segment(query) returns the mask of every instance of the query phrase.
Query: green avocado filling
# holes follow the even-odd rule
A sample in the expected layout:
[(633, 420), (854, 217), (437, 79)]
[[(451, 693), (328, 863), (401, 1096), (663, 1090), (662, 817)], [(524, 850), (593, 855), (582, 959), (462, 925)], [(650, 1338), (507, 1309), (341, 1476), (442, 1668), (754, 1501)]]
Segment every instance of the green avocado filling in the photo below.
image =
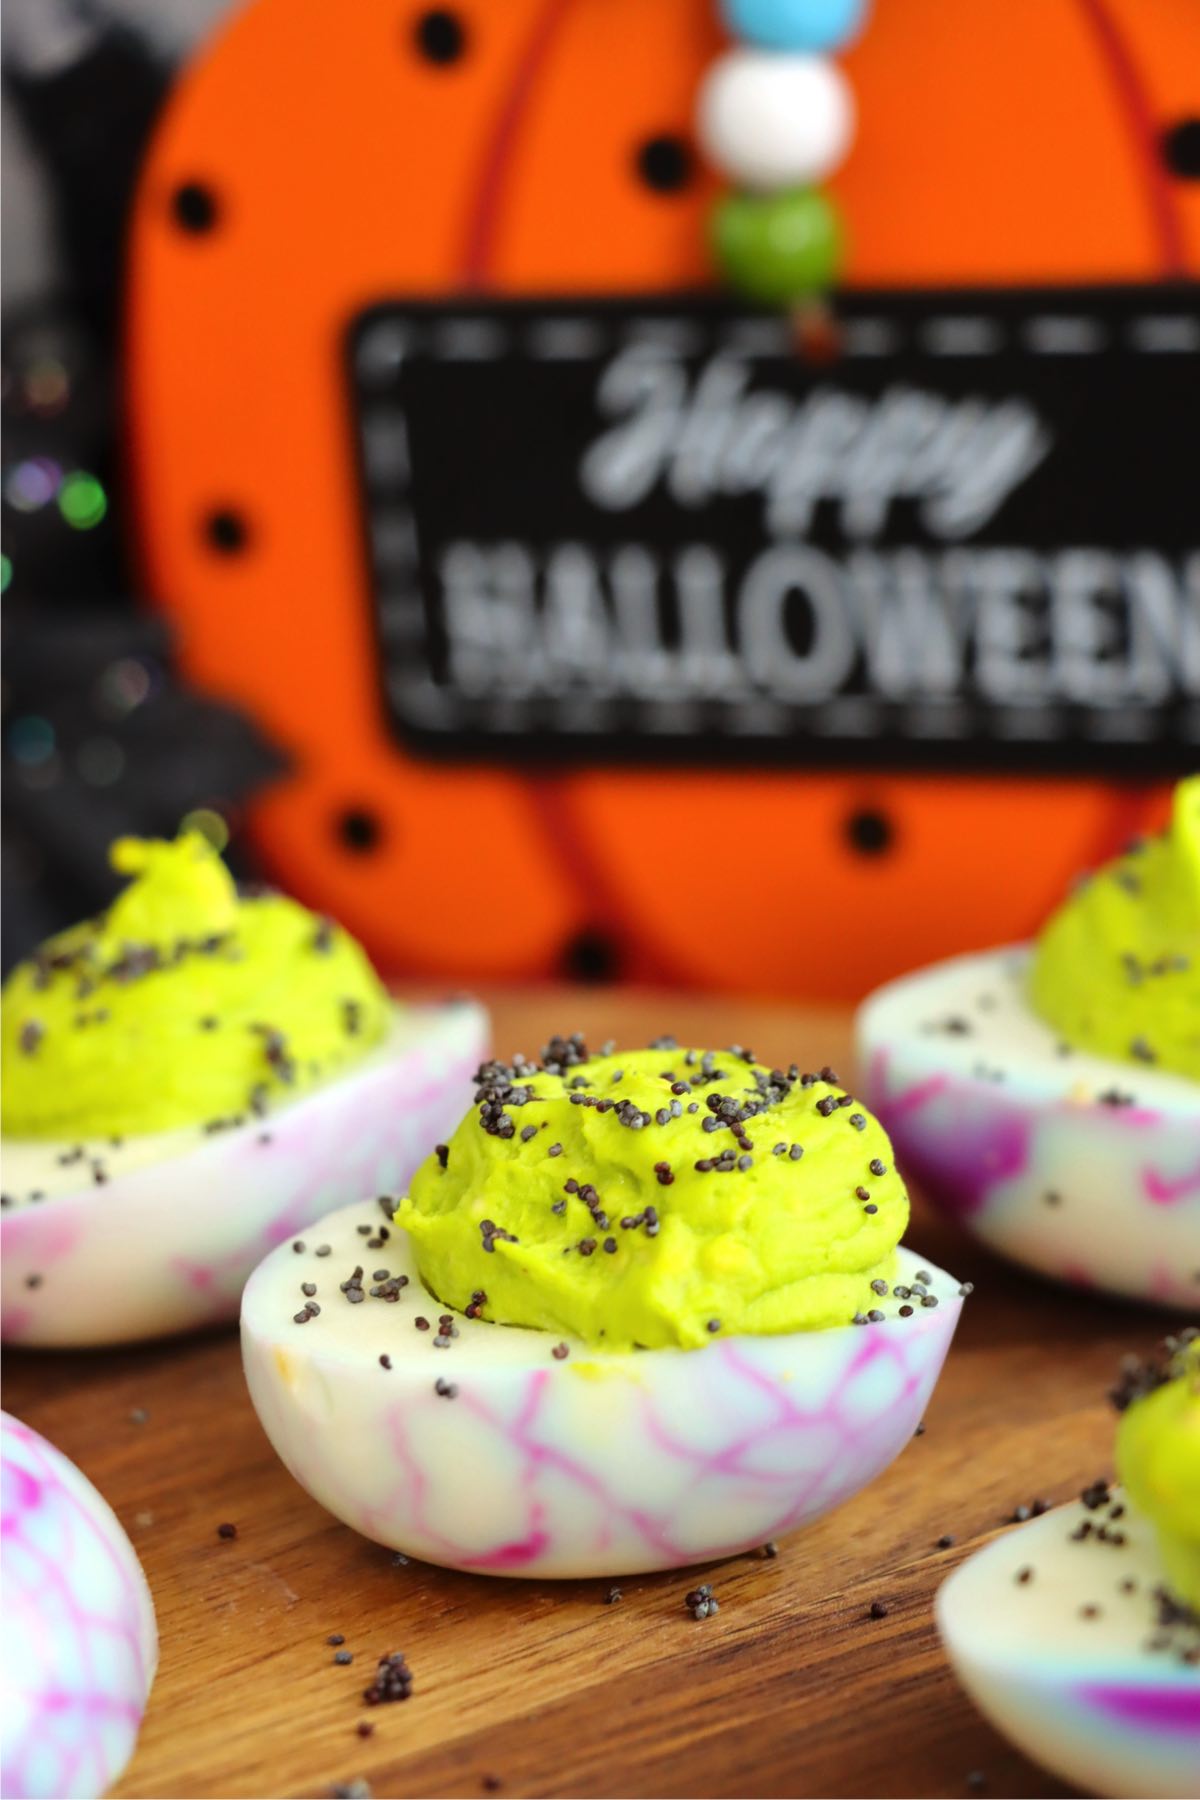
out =
[(150, 1133), (195, 1124), (225, 1123), (289, 1098), (361, 1059), (389, 1029), (389, 1000), (361, 948), (349, 936), (282, 895), (241, 896), (214, 847), (199, 833), (184, 833), (174, 842), (121, 839), (111, 850), (113, 866), (132, 879), (105, 913), (57, 935), (11, 973), (0, 999), (0, 1035), (4, 1057), (2, 1129), (13, 1137), (52, 1139)]
[(910, 1206), (885, 1132), (827, 1068), (818, 1075), (768, 1069), (739, 1049), (717, 1052), (683, 1048), (666, 1039), (647, 1050), (591, 1056), (578, 1038), (553, 1040), (541, 1063), (485, 1064), (478, 1074), (477, 1109), (418, 1171), (394, 1218), (411, 1236), (422, 1279), (445, 1304), (508, 1324), (570, 1334), (599, 1349), (698, 1347), (719, 1334), (804, 1332), (866, 1320), (891, 1281)]
[(1200, 776), (1178, 784), (1168, 831), (1133, 848), (1087, 880), (1048, 922), (1039, 938), (1031, 969), (1030, 996), (1034, 1010), (1072, 1046), (1106, 1057), (1139, 1062), (1200, 1080)]
[(1122, 1414), (1115, 1439), (1118, 1475), (1134, 1504), (1154, 1524), (1171, 1594), (1177, 1600), (1200, 1615), (1200, 1336), (1186, 1332), (1180, 1339), (1169, 1340), (1166, 1366), (1152, 1364), (1128, 1371), (1125, 1384), (1112, 1395)]

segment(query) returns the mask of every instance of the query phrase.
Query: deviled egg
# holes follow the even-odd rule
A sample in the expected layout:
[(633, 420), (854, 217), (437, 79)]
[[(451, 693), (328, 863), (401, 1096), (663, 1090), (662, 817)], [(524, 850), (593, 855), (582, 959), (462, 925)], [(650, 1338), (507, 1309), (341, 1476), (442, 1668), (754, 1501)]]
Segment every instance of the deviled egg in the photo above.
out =
[(0, 1632), (0, 1790), (10, 1800), (67, 1800), (101, 1795), (119, 1775), (132, 1753), (157, 1663), (157, 1631), (150, 1591), (134, 1549), (111, 1509), (77, 1467), (31, 1428), (0, 1413), (0, 1505), (4, 1550), (4, 1604)]
[(402, 1182), (460, 1116), (487, 1036), (486, 1015), (473, 1003), (413, 1008), (392, 1002), (356, 941), (282, 894), (241, 894), (208, 840), (190, 832), (172, 843), (123, 840), (113, 848), (114, 865), (131, 879), (106, 913), (52, 938), (5, 982), (0, 1010), (3, 1055), (2, 1329), (5, 1340), (40, 1345), (100, 1344), (164, 1334), (235, 1316), (243, 1280), (265, 1251), (333, 1206)]
[(1117, 1465), (1124, 1487), (1097, 1480), (1074, 1502), (1004, 1534), (963, 1563), (944, 1583), (937, 1598), (937, 1621), (949, 1658), (969, 1694), (991, 1722), (1032, 1758), (1087, 1792), (1106, 1795), (1200, 1796), (1200, 1342), (1190, 1333), (1169, 1342), (1166, 1361), (1128, 1372), (1114, 1397), (1126, 1410), (1117, 1434)]
[(1168, 831), (1136, 846), (1080, 885), (1045, 928), (1036, 944), (956, 958), (884, 986), (865, 1002), (856, 1024), (866, 1098), (892, 1136), (902, 1169), (934, 1200), (997, 1250), (1047, 1275), (1169, 1305), (1186, 1306), (1200, 1297), (1200, 777), (1179, 785)]
[(863, 1487), (903, 1449), (921, 1420), (963, 1305), (959, 1283), (900, 1246), (910, 1207), (884, 1131), (826, 1070), (767, 1069), (742, 1050), (704, 1052), (661, 1040), (649, 1050), (592, 1055), (574, 1038), (552, 1040), (540, 1062), (488, 1063), (478, 1071), (477, 1108), (419, 1169), (405, 1198), (345, 1208), (269, 1255), (247, 1283), (242, 1310), (243, 1357), (251, 1395), (267, 1434), (294, 1477), (341, 1520), (390, 1547), (456, 1568), (522, 1576), (584, 1576), (664, 1569), (736, 1553), (811, 1521)]

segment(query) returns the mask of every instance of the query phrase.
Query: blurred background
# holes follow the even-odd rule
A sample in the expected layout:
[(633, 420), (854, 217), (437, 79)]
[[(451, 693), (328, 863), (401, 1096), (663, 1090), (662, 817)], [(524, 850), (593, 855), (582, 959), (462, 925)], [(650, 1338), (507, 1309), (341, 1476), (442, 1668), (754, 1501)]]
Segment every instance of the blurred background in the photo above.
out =
[(1077, 872), (1161, 820), (1171, 777), (1200, 764), (1200, 306), (1200, 6), (1189, 0), (678, 0), (355, 0), (7, 0), (3, 23), (3, 962), (109, 897), (108, 841), (198, 823), (235, 862), (340, 917), (398, 979), (617, 982), (843, 1001), (920, 960), (1031, 933)]

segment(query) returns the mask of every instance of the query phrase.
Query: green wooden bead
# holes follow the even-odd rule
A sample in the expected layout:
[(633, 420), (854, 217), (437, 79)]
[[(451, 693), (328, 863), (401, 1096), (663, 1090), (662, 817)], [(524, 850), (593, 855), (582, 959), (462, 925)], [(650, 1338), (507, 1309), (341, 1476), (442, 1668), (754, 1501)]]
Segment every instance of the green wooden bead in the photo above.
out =
[(790, 307), (829, 287), (836, 279), (844, 259), (844, 234), (839, 211), (830, 197), (816, 189), (799, 189), (771, 195), (732, 194), (717, 202), (710, 219), (711, 242), (716, 259), (728, 283), (749, 299), (770, 307)]

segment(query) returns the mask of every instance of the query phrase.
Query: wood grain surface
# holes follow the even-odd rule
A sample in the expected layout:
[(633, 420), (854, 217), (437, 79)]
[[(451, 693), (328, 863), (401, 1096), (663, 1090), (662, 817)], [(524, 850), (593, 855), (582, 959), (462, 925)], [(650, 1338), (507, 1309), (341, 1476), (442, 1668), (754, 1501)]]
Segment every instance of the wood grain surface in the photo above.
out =
[[(131, 1350), (7, 1355), (3, 1402), (75, 1459), (116, 1508), (142, 1558), (157, 1602), (162, 1657), (138, 1749), (115, 1793), (132, 1797), (321, 1795), (364, 1781), (374, 1795), (1059, 1795), (1069, 1791), (1024, 1761), (981, 1721), (950, 1675), (932, 1624), (931, 1599), (941, 1578), (1022, 1502), (1065, 1499), (1109, 1467), (1112, 1423), (1102, 1397), (1122, 1351), (1147, 1349), (1164, 1330), (1162, 1314), (1061, 1292), (997, 1263), (917, 1205), (908, 1241), (976, 1286), (921, 1435), (863, 1495), (780, 1546), (778, 1557), (745, 1556), (708, 1569), (722, 1610), (699, 1622), (683, 1606), (687, 1572), (628, 1579), (610, 1605), (605, 1582), (522, 1582), (467, 1576), (393, 1558), (326, 1515), (285, 1473), (260, 1430), (244, 1389), (234, 1331)], [(535, 1052), (554, 1029), (641, 1044), (666, 1030), (696, 1043), (748, 1042), (764, 1059), (850, 1067), (848, 1016), (622, 991), (540, 989), (491, 994), (497, 1050)], [(379, 1656), (405, 1651), (416, 1681), (409, 1701), (368, 1710), (360, 1700)], [(355, 1662), (335, 1667), (327, 1636), (342, 1632)]]

